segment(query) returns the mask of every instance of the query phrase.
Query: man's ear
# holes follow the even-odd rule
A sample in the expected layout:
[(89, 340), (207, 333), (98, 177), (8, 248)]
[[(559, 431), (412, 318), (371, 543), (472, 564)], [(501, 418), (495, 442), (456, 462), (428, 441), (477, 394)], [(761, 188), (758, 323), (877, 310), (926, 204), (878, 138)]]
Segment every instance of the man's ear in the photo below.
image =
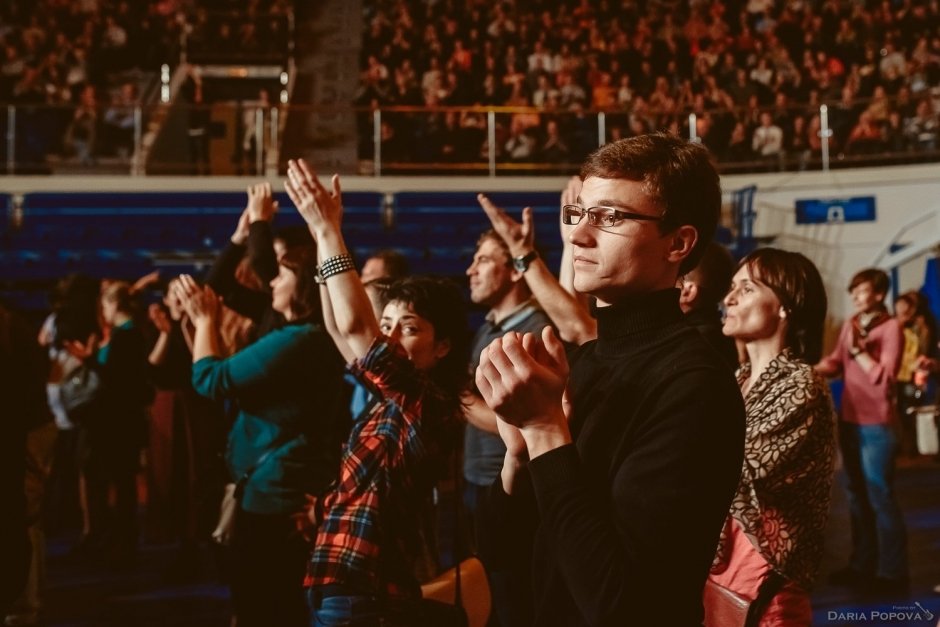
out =
[(695, 227), (690, 225), (682, 225), (675, 230), (671, 235), (671, 244), (667, 256), (668, 260), (675, 263), (679, 263), (691, 253), (698, 239), (697, 231)]

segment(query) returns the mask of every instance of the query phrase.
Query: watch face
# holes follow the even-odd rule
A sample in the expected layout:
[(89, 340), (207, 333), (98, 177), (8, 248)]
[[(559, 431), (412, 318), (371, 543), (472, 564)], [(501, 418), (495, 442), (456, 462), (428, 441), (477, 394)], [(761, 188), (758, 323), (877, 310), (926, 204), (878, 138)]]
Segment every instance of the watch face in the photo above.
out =
[(534, 250), (529, 253), (520, 257), (513, 257), (512, 260), (513, 268), (519, 272), (525, 272), (528, 268), (532, 261), (538, 257), (538, 253)]

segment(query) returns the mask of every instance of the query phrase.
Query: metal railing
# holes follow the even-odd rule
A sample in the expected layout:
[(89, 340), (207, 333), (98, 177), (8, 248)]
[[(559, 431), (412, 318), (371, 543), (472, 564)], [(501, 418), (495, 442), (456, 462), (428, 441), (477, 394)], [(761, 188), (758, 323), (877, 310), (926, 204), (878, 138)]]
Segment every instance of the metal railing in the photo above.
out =
[[(786, 139), (794, 130), (783, 127), (784, 145), (770, 154), (753, 155), (752, 125), (760, 116), (748, 110), (717, 110), (663, 114), (653, 111), (550, 111), (528, 107), (321, 107), (290, 105), (263, 106), (256, 102), (223, 102), (199, 107), (170, 102), (153, 105), (99, 107), (88, 111), (76, 106), (0, 105), (0, 128), (4, 128), (5, 140), (0, 147), (0, 167), (7, 174), (60, 172), (152, 174), (282, 175), (286, 157), (303, 156), (315, 159), (327, 149), (348, 147), (355, 158), (337, 167), (341, 172), (377, 176), (388, 174), (473, 174), (493, 177), (503, 174), (564, 174), (575, 172), (584, 156), (599, 146), (636, 132), (665, 128), (711, 147), (723, 172), (810, 170), (932, 161), (940, 161), (936, 123), (924, 125), (920, 132), (883, 122), (878, 138), (857, 139), (853, 127), (869, 102), (861, 101), (844, 105), (765, 110), (773, 116), (802, 120), (805, 127), (801, 143), (794, 144)], [(329, 139), (307, 137), (304, 144), (311, 146), (306, 155), (283, 155), (284, 134), (314, 127), (317, 117), (346, 121), (346, 131), (331, 124)], [(122, 127), (109, 123), (109, 117), (125, 120)]]

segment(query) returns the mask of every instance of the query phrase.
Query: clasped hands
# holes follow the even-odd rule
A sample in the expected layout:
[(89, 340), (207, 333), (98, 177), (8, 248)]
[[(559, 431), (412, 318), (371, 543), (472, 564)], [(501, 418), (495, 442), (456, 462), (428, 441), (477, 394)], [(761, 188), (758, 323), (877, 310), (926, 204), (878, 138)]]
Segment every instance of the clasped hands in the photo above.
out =
[(497, 415), (497, 424), (500, 435), (507, 447), (507, 456), (520, 463), (571, 442), (568, 421), (569, 411), (565, 393), (569, 370), (564, 346), (551, 327), (545, 327), (540, 335), (511, 332), (495, 340), (483, 350), (475, 376), (477, 386), (484, 400)]

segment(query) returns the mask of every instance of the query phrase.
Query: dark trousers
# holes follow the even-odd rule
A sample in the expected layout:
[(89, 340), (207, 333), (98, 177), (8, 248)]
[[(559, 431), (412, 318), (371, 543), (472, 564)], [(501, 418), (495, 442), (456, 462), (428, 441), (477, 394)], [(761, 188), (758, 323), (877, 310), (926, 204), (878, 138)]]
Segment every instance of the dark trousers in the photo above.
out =
[(520, 572), (504, 564), (513, 563), (529, 564), (531, 560), (531, 552), (524, 539), (516, 545), (521, 556), (514, 560), (504, 560), (495, 554), (497, 542), (486, 534), (487, 525), (481, 523), (487, 516), (489, 486), (480, 486), (464, 479), (464, 505), (468, 514), (468, 525), (471, 529), (471, 540), (475, 546), (475, 552), (484, 565), (491, 591), (492, 614), (488, 624), (491, 627), (524, 627), (532, 624), (533, 620), (532, 612), (533, 608), (531, 573), (526, 569)]
[[(137, 490), (138, 446), (125, 439), (118, 439), (114, 446), (100, 447), (93, 450), (83, 467), (85, 479), (90, 532), (97, 540), (107, 540), (119, 554), (131, 554), (137, 546)], [(115, 504), (113, 511), (109, 506), (109, 494), (112, 487), (115, 493)]]
[(45, 501), (43, 505), (43, 514), (46, 532), (57, 533), (66, 530), (80, 529), (82, 524), (82, 515), (79, 497), (79, 474), (76, 453), (78, 429), (59, 430), (54, 447), (52, 467), (45, 495)]
[(289, 514), (257, 514), (238, 509), (232, 549), (233, 572), (231, 580), (232, 596), (239, 627), (302, 627), (307, 624), (307, 611), (303, 585), (308, 551), (308, 547), (297, 532)]

